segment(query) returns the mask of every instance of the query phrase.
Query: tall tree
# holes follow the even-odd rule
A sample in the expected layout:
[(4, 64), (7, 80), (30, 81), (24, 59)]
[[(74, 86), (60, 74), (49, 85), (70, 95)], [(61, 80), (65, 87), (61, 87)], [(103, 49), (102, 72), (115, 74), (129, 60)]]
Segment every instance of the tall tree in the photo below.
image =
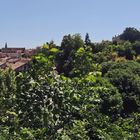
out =
[(86, 45), (90, 45), (91, 43), (91, 41), (88, 33), (86, 33), (85, 39), (85, 43)]

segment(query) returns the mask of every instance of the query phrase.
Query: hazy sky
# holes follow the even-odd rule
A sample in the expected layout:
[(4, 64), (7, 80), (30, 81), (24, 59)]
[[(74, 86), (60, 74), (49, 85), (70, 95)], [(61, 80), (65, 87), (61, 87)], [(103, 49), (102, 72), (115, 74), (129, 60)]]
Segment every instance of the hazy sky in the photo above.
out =
[(128, 26), (135, 27), (140, 29), (140, 0), (0, 0), (0, 48), (3, 47), (5, 42), (8, 42), (9, 47), (26, 47), (30, 48), (35, 47), (44, 43), (48, 41), (53, 40), (59, 45), (64, 35), (78, 33), (82, 35), (83, 39), (87, 31), (88, 32), (92, 41), (101, 41), (102, 39), (106, 40), (107, 39), (111, 40), (112, 36), (121, 33), (125, 27), (130, 27)]

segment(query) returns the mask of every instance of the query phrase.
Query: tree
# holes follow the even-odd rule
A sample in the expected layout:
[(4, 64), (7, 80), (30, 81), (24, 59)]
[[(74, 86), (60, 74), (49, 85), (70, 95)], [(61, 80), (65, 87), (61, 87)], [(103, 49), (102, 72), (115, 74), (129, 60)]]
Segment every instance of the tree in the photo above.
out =
[[(0, 68), (0, 139), (5, 140), (22, 140), (26, 139), (31, 140), (47, 140), (45, 139), (54, 140), (94, 140), (131, 139), (140, 139), (140, 80), (140, 64), (133, 59), (133, 56), (139, 55), (139, 41), (132, 43), (125, 41), (122, 43), (113, 44), (109, 41), (102, 41), (101, 43), (95, 44), (85, 45), (79, 34), (74, 35), (70, 35), (64, 36), (60, 47), (56, 46), (54, 42), (46, 43), (42, 46), (38, 53), (33, 58), (32, 63), (30, 63), (30, 70), (25, 72), (17, 73), (10, 69), (2, 70)], [(119, 59), (118, 52), (123, 52), (124, 57), (128, 58), (123, 62), (116, 61)], [(136, 54), (132, 54), (134, 50)]]
[(91, 44), (91, 39), (90, 41), (89, 34), (87, 32), (85, 38), (85, 43), (87, 46)]
[(125, 42), (119, 46), (118, 50), (116, 51), (118, 51), (118, 55), (122, 57), (125, 57), (127, 59), (132, 60), (133, 58), (136, 54), (135, 50), (133, 48), (133, 44), (128, 41)]
[(113, 85), (117, 87), (119, 91), (122, 95), (123, 99), (123, 107), (124, 109), (122, 113), (127, 115), (133, 113), (133, 112), (137, 112), (140, 108), (139, 106), (140, 102), (139, 103), (140, 93), (140, 86), (139, 88), (140, 81), (139, 70), (140, 66), (139, 63), (133, 62), (129, 63), (124, 64), (124, 63), (119, 64), (119, 63), (115, 65), (115, 64), (110, 68), (109, 69), (109, 70), (105, 75), (110, 81)]
[(63, 73), (65, 76), (69, 76), (69, 74), (71, 71), (73, 67), (72, 68), (72, 63), (75, 57), (75, 54), (76, 52), (79, 48), (84, 46), (84, 43), (79, 34), (74, 34), (76, 35), (70, 36), (72, 35), (64, 36), (60, 47), (61, 52), (57, 55), (56, 61), (57, 65), (57, 70), (59, 73)]
[(140, 31), (135, 28), (131, 27), (127, 27), (123, 32), (120, 36), (119, 34), (119, 39), (122, 40), (133, 42), (140, 40)]
[(136, 42), (132, 44), (132, 47), (136, 54), (136, 55), (140, 55), (140, 41), (136, 41)]

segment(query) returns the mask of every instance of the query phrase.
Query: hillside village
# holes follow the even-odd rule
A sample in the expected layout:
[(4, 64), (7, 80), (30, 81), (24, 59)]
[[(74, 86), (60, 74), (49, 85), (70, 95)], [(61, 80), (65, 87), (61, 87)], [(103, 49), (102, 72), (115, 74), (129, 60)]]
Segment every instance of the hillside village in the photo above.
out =
[[(65, 35), (62, 40), (60, 46), (57, 46), (53, 41), (44, 43), (41, 47), (35, 49), (15, 48), (5, 44), (5, 47), (1, 48), (1, 67), (4, 68), (0, 70), (0, 140), (140, 140), (140, 31), (132, 27), (129, 27), (124, 30), (122, 34), (116, 36), (110, 41), (106, 40), (98, 43), (92, 41), (88, 33), (87, 33), (84, 41), (79, 34), (70, 35), (72, 34)], [(14, 70), (6, 69), (10, 67)]]
[(38, 47), (34, 49), (16, 48), (18, 47), (8, 47), (7, 43), (6, 42), (5, 47), (1, 48), (0, 51), (0, 68), (4, 69), (9, 68), (10, 68), (16, 71), (17, 72), (24, 71), (28, 70), (29, 66), (29, 64), (31, 61), (32, 60), (31, 57), (36, 54), (39, 48), (40, 47)]

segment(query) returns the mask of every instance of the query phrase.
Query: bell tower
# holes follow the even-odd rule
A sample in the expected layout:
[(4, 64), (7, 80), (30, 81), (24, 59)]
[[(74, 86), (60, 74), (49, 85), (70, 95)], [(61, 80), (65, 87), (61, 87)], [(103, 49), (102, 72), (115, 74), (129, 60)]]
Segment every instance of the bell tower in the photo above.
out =
[(7, 41), (5, 44), (5, 48), (8, 48)]

